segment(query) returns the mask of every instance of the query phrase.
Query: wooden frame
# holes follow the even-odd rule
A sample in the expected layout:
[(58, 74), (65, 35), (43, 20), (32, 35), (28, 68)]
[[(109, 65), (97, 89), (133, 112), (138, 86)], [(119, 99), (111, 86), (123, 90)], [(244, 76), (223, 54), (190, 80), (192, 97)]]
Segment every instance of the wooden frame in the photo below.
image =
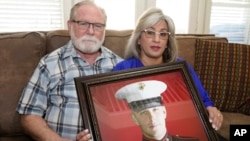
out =
[(211, 140), (216, 141), (218, 138), (208, 119), (208, 115), (188, 70), (187, 64), (184, 62), (178, 62), (167, 65), (160, 65), (114, 72), (76, 78), (75, 79), (78, 97), (83, 120), (84, 126), (85, 128), (89, 129), (95, 141), (99, 141), (120, 140), (118, 141), (128, 140), (133, 141), (142, 140), (142, 133), (139, 127), (132, 121), (130, 116), (131, 112), (126, 102), (116, 99), (114, 95), (118, 89), (127, 84), (144, 80), (159, 80), (165, 82), (168, 86), (167, 90), (163, 93), (163, 102), (167, 110), (167, 115), (166, 124), (168, 133), (172, 135), (195, 137), (202, 141)]

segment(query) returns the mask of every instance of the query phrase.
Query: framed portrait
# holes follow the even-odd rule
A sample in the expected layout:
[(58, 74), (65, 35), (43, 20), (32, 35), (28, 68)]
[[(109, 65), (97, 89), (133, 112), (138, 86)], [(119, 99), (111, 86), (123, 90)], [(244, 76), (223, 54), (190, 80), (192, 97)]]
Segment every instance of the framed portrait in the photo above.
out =
[[(118, 90), (130, 84), (148, 81), (159, 81), (165, 83), (167, 87), (165, 91), (161, 93), (161, 99), (166, 115), (164, 125), (166, 128), (167, 135), (171, 137), (192, 138), (202, 141), (217, 141), (218, 138), (208, 119), (208, 114), (205, 108), (192, 78), (190, 74), (186, 63), (183, 60), (182, 62), (146, 67), (113, 72), (75, 78), (77, 92), (83, 123), (85, 128), (89, 129), (95, 141), (108, 141), (112, 140), (127, 141), (136, 141), (143, 140), (145, 131), (141, 125), (145, 123), (138, 124), (134, 118), (134, 113), (126, 100), (117, 99), (116, 94)], [(151, 92), (149, 93), (154, 93), (159, 89), (156, 86)], [(149, 128), (156, 128), (152, 126)]]

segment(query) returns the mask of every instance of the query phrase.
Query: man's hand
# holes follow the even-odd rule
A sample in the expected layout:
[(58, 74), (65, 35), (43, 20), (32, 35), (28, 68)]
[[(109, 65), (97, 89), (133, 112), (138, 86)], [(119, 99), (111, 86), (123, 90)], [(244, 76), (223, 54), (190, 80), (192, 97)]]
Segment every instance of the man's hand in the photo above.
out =
[(42, 117), (34, 115), (21, 115), (21, 123), (26, 133), (31, 136), (34, 140), (41, 141), (73, 141), (73, 140), (60, 137), (58, 134), (48, 127), (47, 123), (46, 123)]
[(78, 134), (77, 135), (76, 139), (78, 140), (76, 141), (92, 141), (92, 137), (91, 134), (90, 134), (88, 129), (84, 130)]
[(211, 106), (207, 107), (207, 108), (209, 115), (209, 120), (212, 125), (212, 126), (215, 130), (219, 130), (222, 124), (223, 120), (223, 116), (219, 110), (215, 107), (212, 107)]

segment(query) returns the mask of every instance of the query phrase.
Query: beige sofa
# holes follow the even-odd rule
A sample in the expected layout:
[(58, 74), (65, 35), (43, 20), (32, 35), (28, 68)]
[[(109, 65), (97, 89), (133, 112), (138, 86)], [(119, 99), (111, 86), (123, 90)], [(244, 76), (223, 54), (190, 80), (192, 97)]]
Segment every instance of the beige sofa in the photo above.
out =
[[(65, 44), (69, 40), (69, 36), (67, 30), (57, 30), (59, 31), (37, 32), (7, 33), (1, 33), (0, 36), (0, 90), (0, 141), (12, 141), (16, 140), (21, 141), (27, 141), (32, 139), (25, 135), (20, 125), (19, 116), (15, 111), (21, 92), (28, 81), (41, 57), (48, 53)], [(222, 43), (227, 43), (227, 39), (225, 38), (214, 37), (213, 35), (200, 35), (180, 34), (176, 36), (179, 47), (179, 56), (185, 59), (192, 67), (200, 69), (196, 65), (197, 54), (196, 50), (197, 46), (197, 41), (202, 42), (198, 39), (203, 39), (215, 41)], [(127, 41), (131, 34), (132, 30), (107, 30), (104, 45), (121, 56), (123, 56), (124, 48)], [(218, 132), (227, 139), (229, 138), (229, 124), (235, 124), (246, 123), (250, 124), (250, 117), (243, 113), (247, 111), (227, 110), (222, 106), (224, 121), (222, 128)], [(233, 102), (228, 101), (229, 106)], [(246, 101), (239, 101), (243, 104)], [(220, 104), (220, 101), (216, 102)]]

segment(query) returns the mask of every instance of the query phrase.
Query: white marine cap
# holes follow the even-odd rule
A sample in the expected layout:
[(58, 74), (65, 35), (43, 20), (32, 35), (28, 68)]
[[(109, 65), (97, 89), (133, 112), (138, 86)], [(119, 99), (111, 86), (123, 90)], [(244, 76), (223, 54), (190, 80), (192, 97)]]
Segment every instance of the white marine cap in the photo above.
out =
[(143, 81), (137, 82), (130, 84), (126, 85), (118, 90), (115, 95), (116, 98), (122, 100), (126, 100), (129, 105), (130, 108), (136, 111), (139, 111), (148, 108), (162, 105), (161, 94), (167, 89), (167, 85), (164, 82), (156, 80), (149, 80), (147, 81)]

